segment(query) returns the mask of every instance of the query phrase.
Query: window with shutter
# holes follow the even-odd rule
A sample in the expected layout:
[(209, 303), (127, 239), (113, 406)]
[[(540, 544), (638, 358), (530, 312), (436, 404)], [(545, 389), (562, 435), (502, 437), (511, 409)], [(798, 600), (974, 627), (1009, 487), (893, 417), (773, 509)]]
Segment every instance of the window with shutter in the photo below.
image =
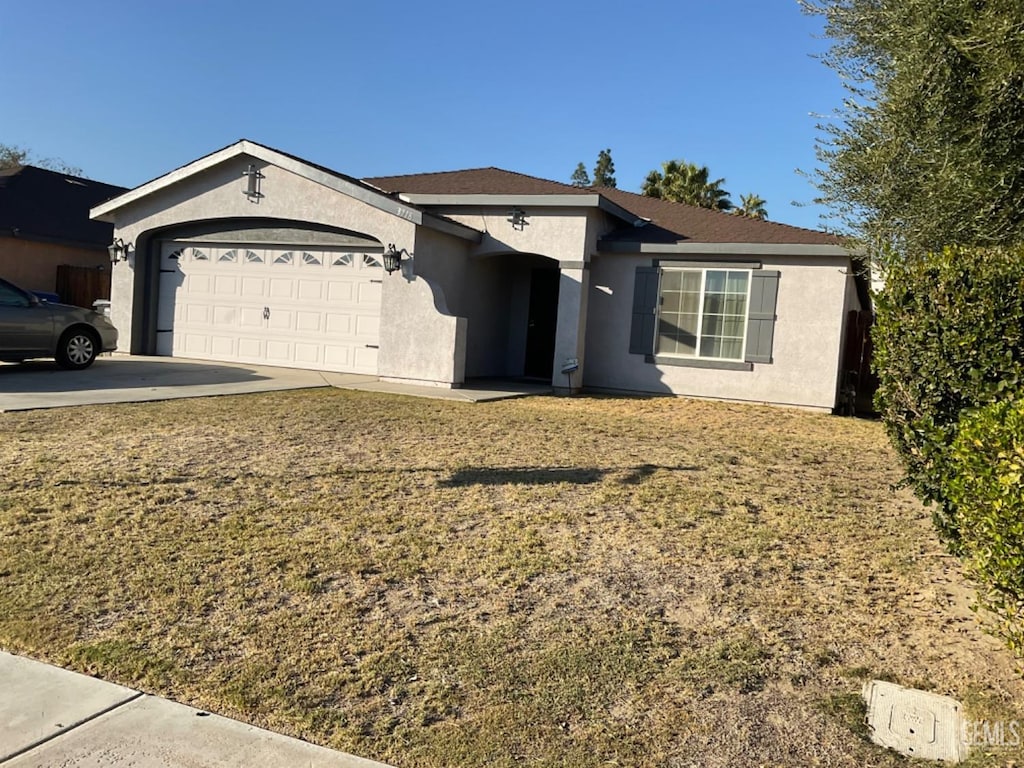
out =
[(760, 265), (721, 265), (706, 264), (682, 265), (675, 261), (672, 266), (636, 268), (629, 353), (647, 355), (649, 361), (665, 364), (731, 368), (749, 370), (752, 363), (771, 363), (779, 272), (749, 268)]

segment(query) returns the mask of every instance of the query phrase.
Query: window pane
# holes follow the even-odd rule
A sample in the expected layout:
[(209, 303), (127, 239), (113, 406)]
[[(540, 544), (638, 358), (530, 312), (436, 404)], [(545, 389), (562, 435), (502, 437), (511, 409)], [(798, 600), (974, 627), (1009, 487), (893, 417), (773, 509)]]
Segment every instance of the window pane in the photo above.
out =
[(726, 295), (724, 305), (724, 312), (730, 315), (745, 316), (746, 312), (746, 294), (740, 295)]
[(700, 354), (704, 357), (720, 357), (720, 347), (721, 343), (718, 339), (711, 337), (703, 337), (700, 346)]
[(4, 285), (0, 285), (0, 305), (4, 306), (21, 307), (25, 307), (29, 305), (29, 300), (18, 290)]
[(674, 313), (679, 311), (680, 309), (682, 294), (675, 292), (663, 292), (661, 308), (662, 313)]
[(705, 292), (721, 292), (725, 290), (726, 280), (726, 271), (708, 270), (706, 279)]
[(705, 336), (718, 336), (722, 335), (723, 329), (723, 318), (716, 316), (706, 314), (704, 320), (703, 332)]
[(728, 317), (724, 319), (723, 326), (723, 335), (728, 337), (741, 338), (744, 334), (744, 322), (743, 318)]
[(742, 353), (742, 339), (726, 339), (721, 342), (720, 353), (720, 357), (739, 360)]
[(692, 357), (696, 357), (696, 337), (691, 334), (685, 334), (680, 336), (678, 343), (677, 354)]
[(703, 308), (705, 313), (710, 313), (719, 314), (723, 313), (725, 306), (724, 297), (720, 294), (714, 293), (705, 293), (704, 306)]
[(745, 295), (747, 291), (747, 287), (748, 273), (733, 271), (728, 273), (727, 286), (727, 290), (732, 293), (741, 293)]
[(661, 354), (676, 354), (676, 340), (674, 335), (660, 335), (658, 341), (657, 352)]
[(699, 304), (700, 298), (699, 293), (686, 293), (682, 295), (680, 311), (696, 315), (699, 311)]
[(701, 290), (702, 274), (700, 271), (687, 271), (683, 273), (682, 290), (698, 294)]
[(681, 290), (682, 276), (682, 272), (678, 270), (666, 270), (662, 272), (661, 289), (663, 292), (672, 291), (677, 291)]
[(677, 316), (665, 317), (663, 316), (659, 322), (659, 335), (674, 336), (677, 332), (677, 328), (675, 322)]

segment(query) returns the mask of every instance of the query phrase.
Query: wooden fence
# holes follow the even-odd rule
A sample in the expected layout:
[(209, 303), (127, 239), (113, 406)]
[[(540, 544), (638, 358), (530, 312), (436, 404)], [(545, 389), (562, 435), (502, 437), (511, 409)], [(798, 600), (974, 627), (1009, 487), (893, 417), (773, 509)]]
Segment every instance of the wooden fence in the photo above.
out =
[(873, 397), (879, 385), (879, 380), (872, 369), (873, 357), (873, 347), (871, 334), (874, 318), (870, 311), (854, 311), (848, 313), (843, 378), (843, 384), (852, 386), (856, 394), (855, 409), (858, 413), (870, 414), (875, 412)]
[(56, 284), (56, 291), (62, 303), (89, 308), (92, 308), (93, 302), (98, 299), (110, 299), (111, 275), (109, 269), (102, 269), (65, 265), (61, 265), (57, 267)]

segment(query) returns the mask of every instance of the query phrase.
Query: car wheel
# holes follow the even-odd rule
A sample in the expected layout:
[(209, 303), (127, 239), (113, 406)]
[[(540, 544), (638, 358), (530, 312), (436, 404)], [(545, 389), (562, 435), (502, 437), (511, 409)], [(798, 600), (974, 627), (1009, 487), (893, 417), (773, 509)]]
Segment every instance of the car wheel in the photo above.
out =
[(56, 351), (56, 361), (63, 369), (78, 370), (89, 367), (94, 361), (98, 353), (98, 340), (96, 334), (87, 329), (73, 329), (66, 332), (61, 338)]

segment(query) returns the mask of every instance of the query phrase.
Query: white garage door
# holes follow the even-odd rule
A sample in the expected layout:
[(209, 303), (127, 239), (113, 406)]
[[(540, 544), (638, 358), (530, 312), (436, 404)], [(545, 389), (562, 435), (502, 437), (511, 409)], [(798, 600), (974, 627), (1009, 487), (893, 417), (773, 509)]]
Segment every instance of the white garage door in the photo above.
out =
[(162, 243), (157, 330), (157, 355), (369, 374), (376, 374), (383, 265), (380, 254), (306, 246), (268, 247), (198, 243)]

